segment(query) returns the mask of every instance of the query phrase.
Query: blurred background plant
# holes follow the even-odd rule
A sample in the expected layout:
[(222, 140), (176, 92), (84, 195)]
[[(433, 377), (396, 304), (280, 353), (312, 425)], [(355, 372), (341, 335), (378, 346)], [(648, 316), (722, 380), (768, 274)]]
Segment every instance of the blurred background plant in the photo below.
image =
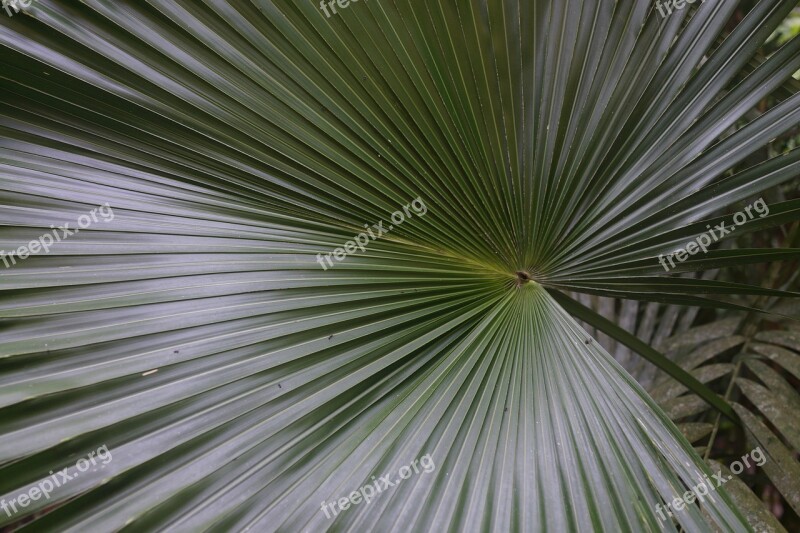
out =
[[(599, 341), (658, 401), (711, 466), (717, 469), (729, 464), (760, 444), (769, 459), (762, 469), (748, 468), (726, 487), (759, 531), (800, 531), (800, 397), (800, 322), (786, 317), (800, 317), (800, 304), (796, 301), (762, 297), (742, 297), (732, 301), (743, 305), (770, 310), (771, 314), (679, 306), (574, 294), (576, 298), (660, 350), (686, 370), (732, 402), (750, 430), (757, 428), (756, 438), (749, 437), (744, 430), (714, 412), (708, 405), (653, 365), (603, 333), (585, 325)], [(800, 291), (800, 261), (798, 260), (707, 271), (700, 277), (793, 291)], [(797, 248), (800, 244), (800, 228), (795, 224), (751, 233), (723, 243), (730, 248)], [(727, 177), (747, 168), (754, 162), (774, 157), (800, 146), (800, 129), (799, 125), (727, 172)], [(800, 33), (800, 10), (798, 6), (773, 34), (750, 65), (754, 68), (781, 46)], [(785, 85), (763, 100), (721, 138), (726, 137), (800, 89), (799, 70)], [(767, 192), (764, 197), (768, 204), (800, 198), (800, 181), (799, 177)], [(737, 16), (740, 21), (755, 2), (743, 6)], [(748, 203), (741, 202), (725, 212), (733, 213)]]

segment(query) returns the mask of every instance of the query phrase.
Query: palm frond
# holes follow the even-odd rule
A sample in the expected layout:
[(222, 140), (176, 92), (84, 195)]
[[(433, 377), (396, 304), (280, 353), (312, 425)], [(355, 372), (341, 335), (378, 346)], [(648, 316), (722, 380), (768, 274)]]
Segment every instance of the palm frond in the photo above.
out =
[[(800, 67), (800, 41), (794, 39), (754, 68), (747, 66), (796, 2), (762, 0), (728, 32), (736, 2), (711, 2), (661, 18), (649, 1), (572, 0), (555, 2), (354, 2), (328, 18), (316, 3), (290, 0), (125, 2), (38, 0), (0, 26), (5, 104), (1, 109), (0, 250), (13, 250), (105, 204), (114, 212), (52, 247), (0, 271), (0, 497), (9, 500), (47, 476), (103, 443), (114, 458), (10, 516), (0, 515), (0, 526), (33, 515), (32, 529), (69, 531), (370, 529), (565, 530), (749, 530), (747, 522), (723, 489), (663, 521), (654, 509), (700, 482), (711, 471), (659, 406), (578, 324), (561, 290), (680, 304), (748, 308), (704, 295), (792, 294), (719, 281), (656, 275), (657, 257), (694, 238), (728, 206), (797, 176), (800, 149), (749, 166), (747, 158), (800, 121), (800, 94), (793, 94), (731, 134), (724, 134)], [(344, 497), (424, 455), (434, 459), (435, 471), (412, 476), (372, 501), (327, 518), (320, 504)], [(682, 265), (686, 271), (789, 258), (797, 250), (713, 252)], [(750, 232), (800, 219), (799, 200), (786, 200), (742, 228)], [(381, 222), (386, 231), (340, 261), (334, 252)], [(703, 398), (730, 415), (731, 407), (689, 374), (671, 366)], [(640, 342), (634, 347), (664, 367), (671, 363)]]

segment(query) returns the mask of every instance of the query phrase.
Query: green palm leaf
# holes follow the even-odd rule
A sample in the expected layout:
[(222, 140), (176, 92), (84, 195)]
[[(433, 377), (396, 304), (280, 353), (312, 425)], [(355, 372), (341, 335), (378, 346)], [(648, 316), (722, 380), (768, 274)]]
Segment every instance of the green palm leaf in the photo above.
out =
[[(0, 270), (0, 498), (10, 501), (58, 469), (78, 475), (45, 498), (0, 516), (0, 526), (33, 515), (30, 530), (442, 530), (705, 530), (747, 531), (750, 527), (722, 489), (662, 521), (656, 511), (711, 473), (657, 403), (575, 322), (590, 319), (558, 289), (680, 304), (738, 307), (711, 295), (792, 294), (718, 281), (663, 276), (656, 258), (695, 238), (708, 224), (730, 219), (722, 210), (798, 175), (798, 149), (725, 178), (726, 172), (800, 121), (800, 95), (793, 94), (737, 131), (724, 133), (800, 67), (797, 38), (754, 67), (749, 63), (795, 3), (763, 0), (729, 33), (726, 28), (736, 2), (706, 3), (662, 19), (649, 1), (469, 2), (354, 1), (328, 19), (316, 3), (284, 0), (119, 2), (38, 0), (0, 25), (6, 105), (1, 108), (0, 249), (13, 250), (107, 202), (114, 212), (40, 253)], [(328, 518), (321, 503), (335, 501), (427, 454), (436, 466)], [(683, 271), (795, 258), (797, 250), (718, 250), (681, 264)], [(800, 219), (797, 200), (770, 206), (770, 214), (741, 226), (744, 233)], [(673, 377), (733, 418), (731, 406), (674, 364)], [(385, 231), (342, 260), (323, 258), (380, 221)], [(659, 353), (600, 320), (591, 323), (655, 362), (669, 363)], [(114, 459), (80, 473), (75, 461), (105, 444)]]

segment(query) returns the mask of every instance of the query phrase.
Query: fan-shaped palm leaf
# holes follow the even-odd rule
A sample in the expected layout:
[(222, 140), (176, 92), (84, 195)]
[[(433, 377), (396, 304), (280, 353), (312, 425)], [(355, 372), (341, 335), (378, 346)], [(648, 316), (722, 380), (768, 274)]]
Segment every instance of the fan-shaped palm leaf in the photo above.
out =
[[(710, 2), (661, 18), (649, 1), (423, 2), (392, 0), (354, 2), (327, 18), (316, 3), (291, 0), (117, 2), (38, 0), (0, 25), (3, 59), (2, 248), (8, 252), (106, 202), (114, 212), (40, 253), (0, 271), (0, 413), (0, 493), (8, 502), (56, 469), (80, 476), (0, 521), (6, 523), (58, 503), (31, 527), (64, 531), (161, 530), (536, 530), (541, 529), (700, 530), (709, 522), (732, 532), (749, 528), (722, 490), (662, 521), (654, 508), (702, 481), (709, 470), (662, 411), (622, 369), (577, 326), (559, 289), (692, 305), (725, 305), (705, 295), (746, 293), (747, 287), (707, 280), (663, 277), (656, 257), (701, 234), (720, 209), (798, 174), (798, 150), (720, 180), (724, 172), (800, 121), (800, 96), (796, 93), (725, 139), (721, 134), (800, 67), (800, 40), (793, 40), (753, 70), (748, 63), (795, 3), (763, 0), (728, 34), (725, 29), (736, 2)], [(323, 506), (399, 470), (427, 453), (435, 466), (329, 518)], [(786, 257), (773, 252), (747, 250), (698, 256), (684, 267), (696, 270)], [(787, 200), (741, 228), (750, 231), (799, 219), (800, 203)], [(323, 258), (381, 220), (386, 233), (341, 260)], [(81, 473), (70, 464), (104, 444), (114, 460)], [(730, 408), (695, 380), (686, 383), (730, 415)]]

